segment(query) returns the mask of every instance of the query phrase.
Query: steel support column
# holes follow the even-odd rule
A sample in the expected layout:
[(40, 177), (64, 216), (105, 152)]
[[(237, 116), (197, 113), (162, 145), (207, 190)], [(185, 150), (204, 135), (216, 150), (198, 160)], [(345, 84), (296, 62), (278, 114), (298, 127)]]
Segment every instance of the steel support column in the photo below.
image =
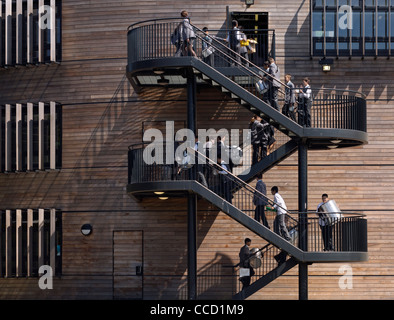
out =
[[(298, 148), (298, 186), (299, 218), (299, 248), (304, 251), (308, 251), (308, 218), (306, 213), (308, 205), (307, 204), (308, 200), (307, 195), (308, 184), (307, 175), (308, 164), (307, 153), (308, 149), (307, 145), (305, 141), (300, 141)], [(308, 300), (308, 265), (305, 263), (299, 263), (299, 300)]]
[[(188, 300), (194, 300), (197, 298), (197, 244), (196, 246), (197, 238), (197, 195), (193, 194), (188, 194), (188, 217), (187, 221), (188, 227)], [(194, 73), (190, 72), (187, 77), (187, 127), (196, 135), (196, 81)], [(195, 180), (195, 166), (189, 171), (190, 179)]]

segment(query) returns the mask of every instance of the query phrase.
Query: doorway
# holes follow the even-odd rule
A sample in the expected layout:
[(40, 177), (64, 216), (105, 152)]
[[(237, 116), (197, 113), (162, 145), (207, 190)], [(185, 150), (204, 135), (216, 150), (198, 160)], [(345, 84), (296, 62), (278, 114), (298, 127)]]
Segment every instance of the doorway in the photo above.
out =
[(113, 300), (139, 300), (143, 299), (143, 231), (113, 231)]
[(272, 41), (273, 31), (268, 30), (268, 12), (229, 12), (229, 18), (228, 25), (231, 26), (231, 20), (237, 20), (239, 26), (242, 26), (248, 39), (253, 39), (257, 41), (256, 48), (256, 52), (252, 54), (249, 58), (252, 62), (260, 66), (267, 60), (269, 56), (274, 54), (272, 45)]

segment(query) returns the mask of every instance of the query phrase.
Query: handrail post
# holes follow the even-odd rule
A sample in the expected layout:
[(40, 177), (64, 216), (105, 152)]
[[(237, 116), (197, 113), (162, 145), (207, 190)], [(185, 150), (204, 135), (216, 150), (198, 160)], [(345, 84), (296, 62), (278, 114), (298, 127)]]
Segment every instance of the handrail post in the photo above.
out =
[[(197, 195), (193, 194), (188, 194), (188, 220), (187, 218), (188, 230), (188, 300), (196, 300), (197, 296), (197, 219)], [(187, 74), (187, 127), (196, 135), (196, 78), (192, 71)], [(196, 169), (197, 165), (195, 164), (189, 171), (189, 180), (196, 180)], [(193, 153), (194, 160), (196, 164), (196, 158)]]
[[(308, 149), (307, 145), (305, 141), (300, 141), (298, 149), (298, 176), (299, 218), (299, 224), (298, 228), (299, 236), (299, 248), (304, 251), (308, 251), (308, 218), (306, 213), (307, 211), (307, 170), (308, 164), (307, 153)], [(308, 267), (307, 263), (300, 262), (299, 265), (299, 300), (308, 300)]]

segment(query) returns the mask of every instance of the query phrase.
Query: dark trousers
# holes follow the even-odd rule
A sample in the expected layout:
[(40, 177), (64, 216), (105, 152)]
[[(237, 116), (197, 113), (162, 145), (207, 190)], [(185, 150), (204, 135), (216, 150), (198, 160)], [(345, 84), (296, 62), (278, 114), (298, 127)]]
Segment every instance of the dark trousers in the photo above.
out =
[(292, 119), (292, 120), (296, 122), (296, 118), (294, 110), (294, 103), (287, 103), (283, 106), (282, 110), (282, 114), (283, 114), (288, 117)]
[(209, 65), (213, 67), (214, 67), (214, 55), (213, 53), (208, 56), (206, 57), (203, 57), (203, 61)]
[(263, 205), (257, 205), (255, 209), (255, 215), (254, 219), (259, 222), (261, 221), (262, 224), (268, 228), (270, 228), (265, 214), (265, 206)]
[(311, 127), (311, 102), (309, 101), (305, 101), (300, 103), (298, 108), (299, 116), (298, 121), (299, 119), (299, 123), (301, 126), (310, 127)]
[(228, 178), (226, 174), (220, 174), (220, 184), (221, 194), (222, 196), (227, 202), (232, 203), (232, 181)]
[(278, 92), (279, 88), (272, 85), (271, 84), (270, 93), (270, 103), (272, 107), (278, 111), (280, 111), (278, 100)]
[(243, 290), (250, 285), (251, 278), (255, 273), (253, 268), (251, 267), (249, 267), (250, 271), (250, 276), (247, 276), (240, 278), (240, 280), (243, 286), (242, 285), (242, 290)]
[(334, 250), (334, 248), (332, 244), (332, 226), (328, 225), (322, 226), (320, 224), (320, 227), (322, 232), (322, 236), (324, 245), (324, 251), (330, 251)]
[(264, 144), (258, 143), (254, 143), (253, 145), (252, 164), (252, 165), (256, 164), (259, 160), (260, 157), (260, 160), (266, 156), (267, 154), (267, 148)]

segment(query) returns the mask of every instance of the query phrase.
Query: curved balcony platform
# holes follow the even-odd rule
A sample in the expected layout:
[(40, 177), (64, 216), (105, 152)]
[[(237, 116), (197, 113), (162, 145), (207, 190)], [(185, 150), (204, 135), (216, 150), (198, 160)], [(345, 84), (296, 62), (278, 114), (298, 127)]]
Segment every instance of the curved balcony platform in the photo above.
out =
[[(170, 41), (170, 34), (179, 23), (179, 19), (165, 19), (144, 22), (130, 26), (128, 33), (128, 55), (127, 76), (133, 86), (138, 90), (144, 87), (153, 87), (157, 86), (178, 87), (186, 86), (188, 73), (195, 75), (199, 86), (211, 86), (216, 88), (244, 107), (266, 120), (278, 130), (294, 139), (302, 139), (306, 141), (309, 149), (321, 149), (351, 147), (366, 144), (368, 140), (366, 124), (366, 102), (364, 94), (347, 90), (321, 88), (317, 89), (312, 88), (313, 96), (313, 102), (311, 110), (311, 127), (303, 127), (274, 109), (270, 105), (263, 101), (261, 95), (255, 90), (255, 83), (260, 80), (264, 71), (258, 66), (251, 63), (247, 66), (234, 60), (232, 51), (219, 42), (213, 44), (216, 46), (215, 56), (217, 67), (212, 67), (204, 62), (201, 55), (203, 33), (195, 27), (196, 34), (195, 49), (197, 57), (184, 56), (175, 58), (176, 48)], [(283, 83), (280, 89), (279, 103), (283, 106), (283, 96), (287, 86)]]
[[(192, 194), (204, 199), (265, 240), (268, 244), (259, 250), (264, 258), (264, 265), (271, 266), (259, 272), (251, 286), (234, 294), (233, 299), (245, 299), (298, 264), (300, 265), (300, 296), (305, 297), (307, 265), (312, 263), (335, 262), (352, 262), (368, 260), (367, 243), (367, 221), (365, 216), (357, 213), (341, 212), (340, 217), (331, 224), (330, 233), (323, 238), (318, 215), (314, 212), (291, 212), (286, 210), (286, 224), (291, 239), (285, 239), (254, 219), (254, 197), (274, 205), (272, 201), (248, 184), (258, 174), (268, 170), (298, 150), (299, 182), (299, 203), (307, 204), (307, 149), (325, 150), (358, 146), (368, 143), (366, 108), (366, 100), (364, 94), (347, 90), (320, 88), (312, 88), (313, 103), (310, 112), (310, 124), (299, 124), (300, 117), (294, 121), (272, 107), (262, 93), (257, 91), (256, 84), (261, 78), (272, 84), (276, 80), (252, 61), (247, 61), (219, 40), (213, 38), (214, 64), (201, 57), (205, 33), (195, 26), (188, 25), (197, 33), (194, 45), (195, 56), (179, 56), (176, 46), (171, 44), (170, 35), (182, 20), (177, 18), (144, 21), (130, 26), (128, 33), (128, 63), (126, 73), (130, 82), (137, 92), (144, 88), (163, 86), (170, 87), (187, 87), (188, 98), (187, 109), (188, 126), (195, 131), (195, 86), (207, 86), (218, 89), (224, 99), (231, 99), (282, 133), (287, 141), (279, 143), (278, 148), (246, 170), (240, 170), (237, 177), (189, 146), (187, 152), (194, 159), (204, 161), (182, 166), (176, 162), (166, 163), (157, 159), (152, 162), (146, 161), (144, 154), (155, 154), (168, 151), (162, 147), (154, 151), (145, 146), (129, 148), (129, 173), (127, 191), (129, 195), (138, 199), (165, 197), (185, 197)], [(195, 223), (193, 217), (196, 213), (196, 196), (188, 198), (188, 247), (190, 279), (196, 279)], [(278, 102), (282, 107), (288, 86), (280, 81)], [(276, 214), (267, 212), (268, 222), (272, 227)], [(174, 158), (174, 145), (168, 148), (169, 157)], [(275, 42), (273, 37), (270, 55), (274, 56)], [(303, 105), (304, 101), (299, 96), (297, 105)], [(283, 253), (289, 258), (283, 262)], [(193, 280), (190, 287), (193, 292)]]
[[(287, 212), (288, 230), (297, 230), (301, 222), (300, 215), (307, 217), (308, 251), (300, 250), (294, 242), (288, 242), (254, 219), (254, 209), (253, 198), (257, 196), (265, 199), (272, 205), (273, 201), (261, 194), (255, 189), (237, 177), (228, 172), (223, 176), (214, 173), (223, 169), (213, 162), (206, 158), (203, 165), (199, 164), (184, 168), (176, 164), (146, 164), (144, 160), (144, 150), (154, 151), (148, 147), (129, 150), (129, 183), (127, 187), (128, 194), (137, 198), (184, 197), (189, 194), (195, 194), (208, 201), (246, 227), (269, 242), (289, 253), (299, 261), (308, 263), (319, 262), (364, 261), (368, 260), (367, 245), (367, 221), (364, 215), (354, 213), (342, 212), (342, 218), (333, 227), (334, 250), (326, 252), (324, 247), (319, 226), (319, 218), (315, 212), (304, 213), (294, 212)], [(273, 225), (274, 214), (267, 213), (269, 224)], [(232, 186), (226, 191), (222, 178), (226, 179), (227, 186)], [(200, 179), (203, 174), (204, 179)]]

